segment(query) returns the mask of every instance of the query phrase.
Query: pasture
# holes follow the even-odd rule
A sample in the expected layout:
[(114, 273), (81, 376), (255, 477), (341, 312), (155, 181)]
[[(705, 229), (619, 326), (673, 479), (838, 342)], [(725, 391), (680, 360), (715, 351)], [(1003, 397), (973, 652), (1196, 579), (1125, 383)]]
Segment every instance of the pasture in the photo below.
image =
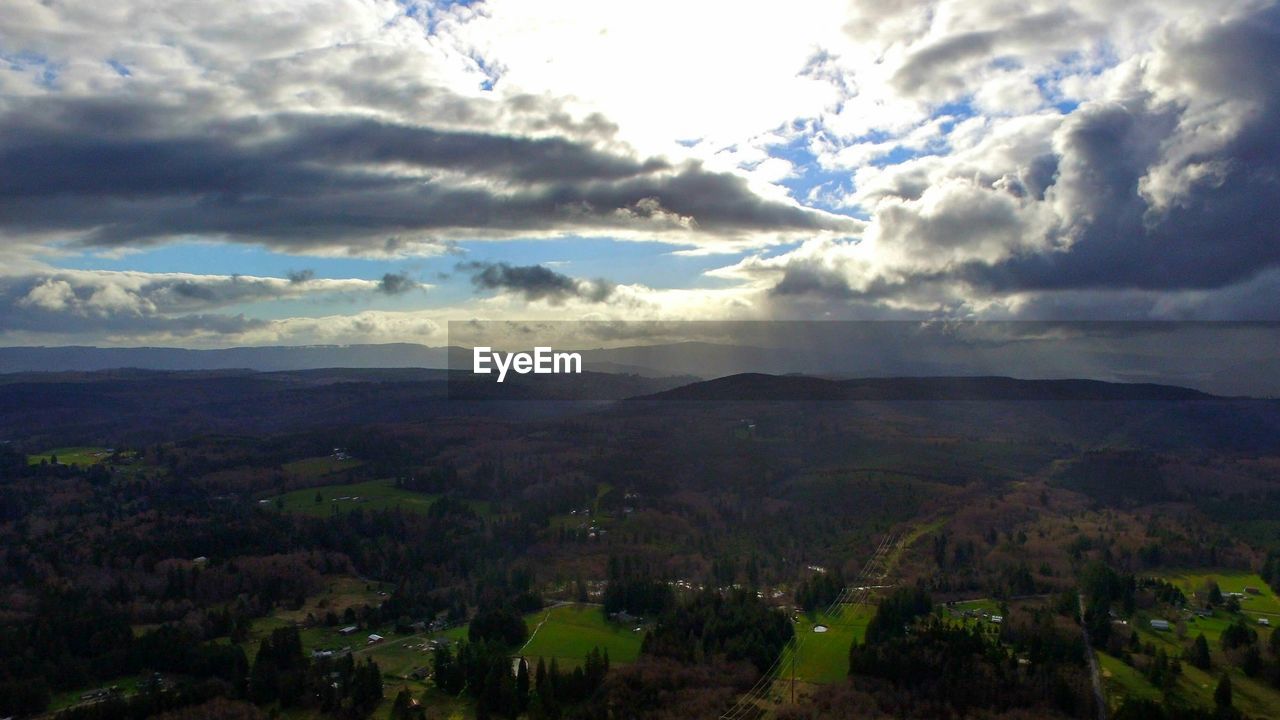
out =
[(392, 480), (384, 479), (348, 484), (321, 486), (292, 491), (267, 500), (264, 504), (286, 512), (325, 517), (336, 512), (349, 512), (358, 508), (369, 510), (384, 510), (396, 508), (412, 512), (424, 512), (441, 496), (397, 488)]
[[(799, 680), (812, 683), (827, 684), (843, 681), (848, 675), (849, 651), (854, 642), (862, 642), (868, 622), (875, 613), (875, 606), (865, 604), (851, 605), (845, 604), (833, 613), (810, 613), (801, 615), (795, 624), (796, 642), (794, 646), (788, 646), (784, 651), (779, 680), (790, 679), (793, 659), (795, 664), (795, 677)], [(826, 626), (826, 632), (815, 632), (814, 628), (819, 625)]]
[[(1163, 572), (1158, 576), (1179, 588), (1190, 599), (1211, 580), (1217, 583), (1222, 593), (1243, 593), (1240, 599), (1242, 612), (1246, 614), (1257, 613), (1280, 616), (1280, 602), (1275, 593), (1259, 575), (1243, 571), (1198, 569)], [(1258, 590), (1258, 594), (1244, 592), (1247, 587)]]
[[(1229, 623), (1224, 613), (1217, 611), (1214, 618), (1188, 622), (1185, 639), (1180, 640), (1174, 631), (1155, 631), (1150, 628), (1146, 617), (1139, 616), (1132, 625), (1143, 643), (1150, 642), (1171, 655), (1181, 655), (1182, 651), (1199, 632), (1204, 632), (1211, 651), (1213, 667), (1207, 672), (1184, 662), (1177, 686), (1178, 693), (1194, 703), (1211, 708), (1213, 704), (1213, 692), (1223, 668), (1230, 667), (1221, 651), (1219, 641), (1221, 630)], [(1280, 708), (1280, 690), (1270, 686), (1261, 678), (1248, 678), (1237, 667), (1230, 670), (1235, 707), (1250, 717), (1267, 718), (1280, 718), (1275, 708)], [(1139, 673), (1136, 678), (1121, 678), (1118, 682), (1146, 682)], [(1256, 627), (1259, 631), (1260, 639), (1265, 642), (1268, 630)], [(1099, 657), (1106, 657), (1105, 653), (1099, 653)]]
[(74, 465), (85, 467), (98, 464), (110, 457), (109, 449), (104, 447), (78, 446), (56, 448), (27, 457), (28, 465), (36, 465), (46, 461), (51, 463), (55, 461), (64, 465)]
[(520, 653), (531, 659), (542, 658), (549, 662), (554, 657), (562, 671), (579, 666), (591, 649), (597, 647), (608, 653), (611, 664), (621, 664), (633, 662), (639, 654), (643, 631), (635, 633), (635, 626), (626, 626), (607, 621), (600, 606), (572, 604), (556, 606), (525, 616), (531, 636)]

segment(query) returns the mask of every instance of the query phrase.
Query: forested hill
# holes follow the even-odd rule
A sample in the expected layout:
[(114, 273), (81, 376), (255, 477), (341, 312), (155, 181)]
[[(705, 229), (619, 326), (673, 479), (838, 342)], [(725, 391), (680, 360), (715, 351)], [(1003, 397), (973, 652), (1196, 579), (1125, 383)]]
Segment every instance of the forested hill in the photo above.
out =
[(1106, 382), (1080, 379), (1030, 380), (989, 376), (965, 377), (904, 377), (835, 379), (798, 375), (777, 375), (743, 373), (691, 384), (643, 397), (637, 400), (717, 401), (905, 401), (926, 400), (949, 401), (1179, 401), (1224, 399), (1195, 390), (1168, 385)]

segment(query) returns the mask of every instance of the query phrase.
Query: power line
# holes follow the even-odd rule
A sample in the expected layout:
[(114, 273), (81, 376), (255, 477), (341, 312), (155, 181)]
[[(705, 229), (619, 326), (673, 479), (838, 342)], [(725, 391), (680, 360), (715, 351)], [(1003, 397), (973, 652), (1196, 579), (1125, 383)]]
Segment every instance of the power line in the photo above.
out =
[[(789, 646), (794, 678), (794, 666), (807, 636), (796, 633), (761, 677), (730, 709), (720, 716), (720, 720), (741, 720), (753, 712), (761, 712), (758, 703), (766, 698), (781, 668)], [(887, 574), (887, 567), (878, 567), (886, 558), (889, 551), (901, 541), (903, 533), (895, 533), (884, 538), (877, 546), (852, 585), (846, 585), (822, 614), (831, 616), (843, 603), (860, 604), (866, 600), (872, 588), (868, 581), (878, 569), (880, 580)]]

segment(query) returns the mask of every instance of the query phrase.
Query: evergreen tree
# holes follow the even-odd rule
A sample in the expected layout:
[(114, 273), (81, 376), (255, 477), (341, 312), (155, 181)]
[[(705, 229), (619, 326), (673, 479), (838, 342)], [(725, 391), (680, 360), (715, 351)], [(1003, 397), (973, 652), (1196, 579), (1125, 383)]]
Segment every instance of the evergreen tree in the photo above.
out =
[(1199, 669), (1206, 670), (1210, 668), (1211, 662), (1210, 651), (1205, 637), (1202, 633), (1197, 636), (1187, 654), (1187, 658), (1188, 662)]
[(1219, 708), (1229, 708), (1233, 705), (1232, 692), (1232, 685), (1228, 674), (1223, 673), (1214, 691), (1214, 697), (1215, 705)]
[(518, 711), (522, 712), (527, 709), (529, 692), (530, 692), (530, 681), (528, 663), (522, 660), (518, 664), (517, 669), (515, 695), (516, 693), (516, 703)]

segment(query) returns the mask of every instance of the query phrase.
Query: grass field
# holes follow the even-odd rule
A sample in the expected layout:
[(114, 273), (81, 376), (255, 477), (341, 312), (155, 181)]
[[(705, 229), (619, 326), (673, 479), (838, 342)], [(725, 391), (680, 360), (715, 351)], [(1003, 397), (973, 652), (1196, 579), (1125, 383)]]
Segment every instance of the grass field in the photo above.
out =
[[(795, 626), (798, 651), (789, 646), (784, 652), (780, 677), (790, 677), (792, 658), (795, 657), (795, 677), (801, 681), (822, 684), (828, 684), (843, 681), (848, 675), (849, 651), (854, 642), (861, 642), (865, 634), (866, 627), (875, 612), (875, 606), (865, 605), (842, 605), (835, 614), (815, 613), (801, 615)], [(822, 633), (814, 632), (815, 625), (827, 626), (827, 631)]]
[(1104, 652), (1096, 652), (1108, 704), (1114, 709), (1122, 703), (1124, 698), (1129, 697), (1157, 700), (1161, 699), (1161, 692), (1149, 683), (1140, 672), (1119, 659)]
[[(1195, 623), (1188, 622), (1186, 639), (1180, 641), (1173, 632), (1152, 631), (1144, 618), (1134, 622), (1134, 626), (1143, 642), (1151, 642), (1171, 654), (1179, 654), (1196, 634), (1203, 631), (1211, 649), (1213, 667), (1207, 672), (1186, 663), (1182, 663), (1183, 673), (1178, 682), (1178, 693), (1204, 707), (1213, 707), (1212, 695), (1220, 674), (1227, 664), (1220, 650), (1218, 639), (1222, 630), (1228, 622), (1224, 613), (1218, 612), (1213, 619), (1200, 619)], [(1269, 686), (1263, 680), (1247, 678), (1238, 668), (1232, 668), (1231, 675), (1235, 707), (1250, 717), (1280, 719), (1280, 690)], [(1259, 638), (1265, 643), (1269, 630), (1261, 629)], [(1126, 682), (1147, 681), (1139, 674), (1136, 679), (1128, 678)]]
[[(790, 677), (793, 657), (795, 661), (795, 678), (800, 681), (817, 684), (829, 684), (843, 681), (848, 674), (850, 648), (856, 642), (862, 642), (866, 628), (876, 610), (874, 600), (866, 604), (843, 604), (834, 614), (810, 613), (802, 615), (795, 624), (796, 644), (785, 648), (779, 677)], [(904, 536), (899, 545), (891, 550), (885, 559), (885, 567), (892, 569), (897, 565), (906, 550), (923, 536), (940, 528), (941, 521), (916, 526)], [(813, 632), (816, 625), (825, 625), (827, 632)]]
[(97, 464), (109, 457), (108, 448), (98, 447), (81, 446), (79, 447), (65, 447), (52, 449), (35, 455), (28, 456), (28, 464), (37, 465), (44, 461), (52, 462), (55, 456), (58, 462), (65, 465), (78, 465), (84, 467)]
[(139, 675), (119, 678), (96, 685), (75, 690), (56, 693), (52, 696), (48, 711), (55, 712), (78, 704), (82, 702), (81, 696), (85, 693), (101, 688), (117, 687), (123, 695), (129, 695), (134, 694), (145, 679), (144, 676)]
[[(426, 512), (441, 495), (416, 492), (396, 487), (393, 480), (381, 479), (348, 484), (327, 485), (293, 491), (268, 499), (262, 503), (265, 507), (279, 508), (285, 512), (325, 517), (335, 512), (348, 512), (358, 508), (369, 510), (383, 510), (397, 508), (409, 512)], [(469, 500), (465, 503), (478, 515), (485, 516), (490, 514), (489, 503)]]
[[(304, 623), (308, 615), (321, 619), (329, 610), (341, 616), (348, 607), (358, 607), (364, 605), (377, 605), (382, 599), (378, 586), (353, 577), (343, 576), (328, 576), (325, 581), (325, 589), (307, 600), (301, 608), (295, 610), (280, 608), (269, 616), (256, 619), (246, 641), (241, 644), (251, 662), (256, 654), (260, 641), (277, 628)], [(360, 632), (350, 636), (339, 635), (337, 627), (312, 627), (301, 629), (300, 634), (305, 652), (320, 649), (337, 649), (348, 645), (356, 650), (364, 646), (369, 631)], [(390, 637), (390, 628), (386, 628), (382, 635)]]
[(359, 483), (323, 486), (294, 491), (272, 498), (268, 502), (271, 507), (280, 507), (284, 512), (297, 513), (322, 517), (329, 515), (335, 511), (346, 512), (359, 508), (370, 510), (380, 510), (399, 508), (408, 511), (425, 512), (439, 496), (397, 488), (392, 480), (373, 480)]
[(1280, 616), (1280, 602), (1273, 591), (1259, 575), (1242, 571), (1222, 570), (1187, 570), (1161, 573), (1161, 577), (1179, 588), (1190, 598), (1211, 579), (1215, 581), (1223, 593), (1233, 592), (1242, 593), (1247, 586), (1260, 590), (1260, 594), (1256, 595), (1246, 593), (1241, 600), (1242, 611), (1246, 614), (1256, 612)]
[(579, 666), (590, 650), (597, 647), (608, 652), (611, 664), (632, 663), (639, 655), (643, 632), (634, 632), (634, 628), (606, 621), (601, 607), (589, 605), (560, 605), (524, 617), (532, 635), (520, 653), (530, 658), (556, 659), (562, 670)]

